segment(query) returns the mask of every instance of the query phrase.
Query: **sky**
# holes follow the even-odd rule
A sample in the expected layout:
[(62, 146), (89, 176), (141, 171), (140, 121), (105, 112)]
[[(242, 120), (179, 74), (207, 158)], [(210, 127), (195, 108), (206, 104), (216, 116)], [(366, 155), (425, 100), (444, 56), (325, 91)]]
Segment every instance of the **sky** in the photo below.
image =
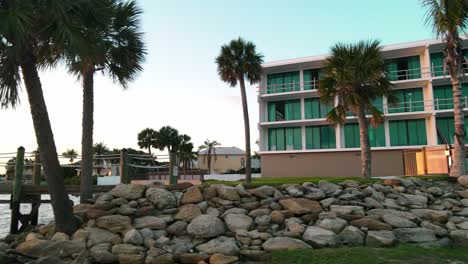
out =
[[(425, 12), (418, 0), (394, 0), (390, 1), (362, 0), (351, 1), (347, 0), (291, 0), (287, 1), (267, 0), (239, 0), (235, 1), (221, 0), (139, 0), (139, 4), (144, 12), (141, 23), (148, 53), (143, 73), (125, 90), (100, 73), (95, 79), (94, 142), (103, 142), (110, 148), (137, 148), (137, 133), (148, 127), (155, 129), (169, 125), (190, 136), (197, 148), (205, 139), (216, 140), (224, 146), (237, 146), (245, 150), (242, 113), (239, 87), (231, 87), (219, 79), (215, 59), (222, 45), (239, 36), (254, 42), (258, 51), (264, 55), (265, 62), (327, 53), (332, 45), (338, 42), (354, 42), (365, 39), (380, 39), (384, 45), (433, 38), (431, 28), (424, 23)], [(82, 101), (81, 83), (76, 77), (68, 74), (63, 65), (40, 74), (58, 153), (74, 147), (80, 153), (81, 135)], [(21, 103), (16, 109), (0, 110), (0, 152), (13, 152), (21, 145), (31, 152), (37, 146), (24, 85), (21, 94)], [(248, 105), (250, 116), (252, 148), (258, 149), (254, 143), (258, 138), (258, 107), (256, 86), (247, 86)]]

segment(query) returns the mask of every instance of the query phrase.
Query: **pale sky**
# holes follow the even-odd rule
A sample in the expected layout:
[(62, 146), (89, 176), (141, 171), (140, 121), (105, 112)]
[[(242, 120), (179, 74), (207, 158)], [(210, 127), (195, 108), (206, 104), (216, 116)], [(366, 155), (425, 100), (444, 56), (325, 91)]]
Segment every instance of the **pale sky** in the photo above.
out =
[[(137, 149), (137, 133), (147, 127), (158, 129), (165, 125), (170, 125), (191, 136), (196, 147), (206, 139), (216, 140), (224, 146), (237, 146), (244, 149), (243, 120), (239, 87), (231, 88), (219, 79), (214, 61), (222, 44), (240, 36), (255, 43), (258, 51), (265, 55), (265, 61), (293, 58), (327, 53), (330, 46), (339, 41), (350, 42), (366, 39), (380, 39), (383, 44), (388, 44), (432, 38), (431, 28), (424, 24), (424, 12), (418, 0), (394, 0), (390, 1), (360, 0), (299, 1), (245, 0), (234, 1), (208, 0), (180, 1), (140, 0), (140, 5), (144, 11), (142, 23), (148, 54), (143, 73), (124, 91), (105, 76), (99, 75), (95, 83), (95, 97), (94, 142), (103, 142), (110, 148), (132, 147)], [(82, 100), (81, 84), (62, 67), (40, 74), (46, 101), (59, 154), (69, 148), (75, 148), (80, 154), (81, 134)], [(0, 152), (14, 152), (21, 144), (28, 152), (36, 149), (36, 141), (24, 86), (21, 95), (21, 104), (15, 110), (0, 110)], [(258, 137), (258, 116), (257, 87), (247, 86), (251, 127), (251, 138), (253, 150), (257, 149), (255, 142)]]

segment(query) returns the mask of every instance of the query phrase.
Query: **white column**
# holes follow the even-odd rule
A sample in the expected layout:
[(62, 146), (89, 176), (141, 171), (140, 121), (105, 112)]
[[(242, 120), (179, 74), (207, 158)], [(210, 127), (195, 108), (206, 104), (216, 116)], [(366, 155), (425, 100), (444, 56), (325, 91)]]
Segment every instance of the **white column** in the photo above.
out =
[(302, 150), (306, 150), (306, 131), (305, 126), (303, 126), (301, 127), (302, 131)]
[(304, 89), (304, 76), (302, 67), (299, 71), (300, 77), (300, 91), (303, 91)]
[(391, 146), (390, 141), (390, 136), (389, 121), (387, 120), (386, 119), (384, 123), (385, 137), (385, 143), (386, 147), (387, 147)]

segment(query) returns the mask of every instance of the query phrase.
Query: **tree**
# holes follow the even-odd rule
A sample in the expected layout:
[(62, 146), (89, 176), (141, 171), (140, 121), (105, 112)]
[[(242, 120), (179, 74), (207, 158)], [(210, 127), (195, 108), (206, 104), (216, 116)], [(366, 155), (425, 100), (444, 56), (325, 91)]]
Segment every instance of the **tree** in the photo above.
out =
[(178, 145), (178, 150), (177, 155), (179, 163), (182, 163), (182, 167), (184, 171), (191, 165), (191, 163), (194, 159), (194, 154), (193, 150), (194, 146), (192, 142), (189, 141), (191, 141), (191, 137), (187, 135), (184, 134), (180, 136), (181, 138), (181, 142), (179, 146)]
[[(221, 144), (216, 141), (211, 141), (207, 139), (208, 140), (205, 140), (203, 145), (199, 146), (199, 155), (203, 155), (204, 156), (203, 161), (203, 163), (207, 164), (208, 169), (208, 173), (211, 173), (211, 165), (212, 159), (213, 157), (215, 161), (217, 159), (216, 152), (216, 146), (218, 146)], [(200, 153), (203, 151), (204, 151), (204, 153)]]
[(263, 55), (256, 52), (255, 44), (241, 38), (233, 40), (228, 44), (221, 47), (220, 55), (215, 59), (218, 66), (218, 73), (222, 81), (229, 83), (230, 87), (234, 87), (239, 83), (241, 93), (241, 97), (244, 120), (244, 128), (246, 151), (246, 163), (245, 170), (247, 182), (251, 182), (251, 158), (250, 135), (250, 128), (247, 101), (247, 97), (245, 87), (245, 78), (249, 81), (252, 86), (261, 80), (262, 72)]
[[(91, 160), (93, 161), (93, 156), (95, 159), (97, 158), (96, 162), (95, 162), (98, 167), (96, 168), (96, 172), (98, 176), (100, 175), (101, 171), (101, 167), (104, 163), (106, 159), (103, 157), (95, 157), (98, 156), (110, 154), (111, 154), (111, 150), (102, 142), (98, 142), (100, 143), (95, 143), (92, 148), (92, 156)], [(92, 168), (93, 166), (93, 162), (92, 164)], [(80, 175), (83, 176), (83, 175), (84, 174)]]
[(143, 130), (138, 134), (138, 146), (143, 149), (148, 149), (149, 156), (150, 155), (152, 155), (151, 151), (151, 147), (155, 147), (156, 145), (157, 132), (154, 130), (150, 128), (147, 128)]
[(453, 163), (450, 172), (450, 176), (454, 177), (458, 177), (465, 174), (465, 150), (466, 134), (464, 128), (464, 117), (462, 99), (462, 89), (460, 81), (464, 72), (463, 68), (463, 64), (467, 62), (462, 53), (462, 40), (460, 37), (460, 32), (465, 32), (468, 25), (468, 1), (464, 0), (422, 0), (423, 6), (427, 8), (426, 23), (431, 24), (435, 33), (438, 38), (442, 38), (446, 43), (444, 50), (444, 72), (447, 71), (449, 73), (452, 86), (454, 110), (454, 146), (452, 151)]
[(165, 149), (167, 149), (169, 156), (172, 152), (176, 152), (179, 145), (181, 144), (182, 140), (181, 136), (179, 134), (178, 130), (169, 126), (163, 126), (157, 133), (156, 144), (155, 144), (161, 151)]
[(346, 113), (351, 112), (357, 119), (360, 131), (361, 159), (361, 167), (362, 176), (366, 178), (371, 178), (371, 149), (368, 130), (369, 124), (366, 114), (371, 114), (370, 124), (375, 127), (384, 122), (384, 115), (372, 102), (379, 97), (386, 96), (389, 103), (393, 104), (397, 102), (397, 98), (392, 94), (391, 85), (385, 74), (385, 63), (381, 53), (380, 41), (361, 41), (356, 44), (348, 44), (338, 43), (331, 48), (331, 55), (326, 59), (324, 67), (325, 76), (320, 82), (319, 88), (320, 98), (323, 103), (328, 104), (333, 104), (336, 96), (338, 99), (338, 103), (335, 107), (331, 109), (327, 116), (328, 121), (333, 124), (343, 124), (346, 120)]
[(100, 71), (109, 76), (125, 89), (128, 85), (142, 70), (142, 65), (146, 53), (142, 39), (143, 35), (140, 30), (139, 18), (142, 12), (137, 6), (136, 1), (132, 0), (126, 2), (119, 0), (99, 0), (100, 5), (94, 5), (94, 12), (99, 14), (98, 19), (89, 19), (88, 10), (81, 13), (78, 19), (82, 25), (81, 32), (84, 42), (68, 42), (66, 61), (70, 72), (82, 80), (83, 94), (82, 139), (82, 150), (80, 200), (84, 202), (92, 198), (92, 177), (93, 165), (92, 156), (94, 112), (94, 74)]
[(70, 163), (73, 163), (74, 159), (76, 159), (78, 157), (78, 153), (73, 149), (67, 149), (66, 151), (62, 153), (62, 157), (63, 156), (69, 159)]
[[(38, 67), (53, 67), (63, 54), (63, 43), (68, 42), (82, 41), (76, 33), (79, 26), (74, 19), (76, 14), (82, 12), (83, 5), (95, 3), (90, 0), (83, 1), (63, 0), (35, 1), (17, 0), (1, 0), (0, 5), (0, 108), (15, 107), (19, 100), (19, 88), (22, 80), (25, 86), (37, 142), (40, 152), (40, 157), (47, 183), (55, 219), (55, 230), (71, 235), (78, 227), (78, 222), (73, 213), (72, 203), (66, 192), (49, 117), (38, 72)], [(93, 12), (88, 13), (90, 17)]]

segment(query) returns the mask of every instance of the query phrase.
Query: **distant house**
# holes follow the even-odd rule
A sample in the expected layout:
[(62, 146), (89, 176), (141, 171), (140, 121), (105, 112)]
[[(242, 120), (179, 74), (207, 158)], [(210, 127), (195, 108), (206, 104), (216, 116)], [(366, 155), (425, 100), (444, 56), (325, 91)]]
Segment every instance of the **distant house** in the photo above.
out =
[[(245, 151), (236, 147), (215, 147), (215, 154), (216, 155), (212, 154), (211, 167), (211, 173), (224, 173), (231, 170), (239, 170), (245, 167)], [(198, 165), (200, 169), (208, 170), (208, 160), (206, 157), (207, 150), (203, 150), (198, 153)]]

